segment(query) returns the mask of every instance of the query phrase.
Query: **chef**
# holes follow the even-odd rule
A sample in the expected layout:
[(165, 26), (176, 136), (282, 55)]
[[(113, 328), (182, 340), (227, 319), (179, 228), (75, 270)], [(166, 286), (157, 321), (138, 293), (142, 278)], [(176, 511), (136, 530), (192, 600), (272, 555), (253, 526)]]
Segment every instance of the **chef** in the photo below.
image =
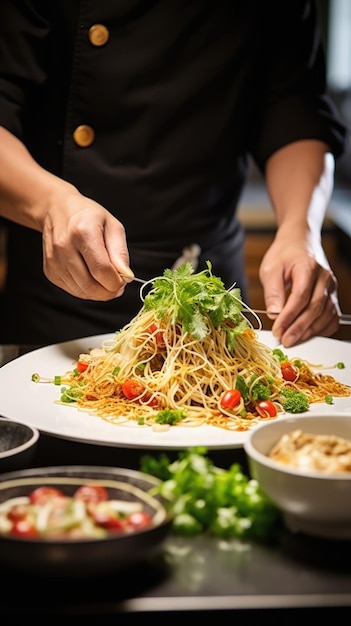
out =
[(237, 284), (247, 302), (247, 288), (243, 256), (244, 234), (236, 213), (251, 158), (263, 174), (278, 226), (274, 240), (259, 268), (267, 310), (276, 313), (273, 332), (287, 347), (316, 334), (329, 336), (338, 329), (337, 282), (321, 246), (321, 227), (333, 184), (334, 161), (345, 149), (346, 131), (326, 93), (324, 59), (313, 0), (289, 0), (285, 2), (182, 0), (98, 0), (1, 0), (0, 15), (0, 214), (7, 233), (8, 272), (2, 297), (1, 343), (45, 344), (119, 330), (141, 307), (139, 287), (132, 274), (148, 280), (179, 264), (179, 259), (189, 259), (196, 271), (206, 268), (207, 259), (227, 287)]

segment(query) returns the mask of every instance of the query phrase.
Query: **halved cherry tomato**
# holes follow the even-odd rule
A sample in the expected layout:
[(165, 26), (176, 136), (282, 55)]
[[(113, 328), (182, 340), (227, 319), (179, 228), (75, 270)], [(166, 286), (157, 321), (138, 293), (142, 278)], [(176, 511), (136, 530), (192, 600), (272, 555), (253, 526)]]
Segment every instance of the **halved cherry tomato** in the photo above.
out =
[(136, 404), (137, 403), (140, 405), (145, 405), (149, 406), (154, 407), (158, 406), (158, 401), (156, 397), (151, 397), (150, 394), (144, 394), (143, 398), (141, 399), (136, 400)]
[(257, 411), (261, 417), (266, 418), (270, 417), (274, 417), (277, 415), (277, 411), (276, 407), (272, 401), (268, 400), (263, 400), (256, 403), (256, 407)]
[(101, 527), (111, 531), (117, 531), (121, 532), (126, 530), (128, 527), (128, 522), (126, 517), (119, 517), (108, 512), (97, 509), (92, 513), (92, 516), (95, 524)]
[(42, 486), (35, 489), (30, 493), (29, 498), (31, 504), (37, 504), (41, 505), (55, 498), (60, 498), (65, 497), (64, 493), (58, 489), (54, 487), (48, 486)]
[(283, 379), (290, 382), (294, 382), (297, 380), (299, 371), (298, 372), (298, 368), (288, 361), (286, 361), (281, 363), (281, 368)]
[(149, 333), (153, 335), (154, 335), (156, 342), (158, 346), (163, 347), (165, 346), (164, 333), (160, 330), (156, 323), (152, 323), (148, 328)]
[(28, 521), (24, 519), (16, 520), (13, 525), (9, 534), (15, 536), (26, 538), (34, 538), (40, 535), (35, 527)]
[(150, 514), (149, 514), (145, 511), (135, 511), (128, 516), (128, 522), (129, 526), (131, 526), (135, 529), (139, 529), (144, 528), (150, 526), (152, 522), (152, 518)]
[(139, 396), (143, 393), (144, 389), (143, 385), (138, 381), (134, 379), (127, 379), (122, 385), (122, 390), (124, 394), (127, 398), (132, 400)]
[(74, 494), (74, 498), (82, 500), (87, 503), (96, 503), (108, 500), (108, 495), (107, 491), (104, 486), (96, 484), (87, 484), (83, 485), (76, 490)]
[(15, 505), (11, 507), (11, 508), (7, 513), (6, 517), (12, 522), (20, 520), (27, 519), (26, 518), (28, 514), (28, 510), (27, 506), (19, 504), (20, 505)]
[(237, 406), (238, 406), (241, 400), (242, 396), (241, 392), (239, 390), (235, 389), (231, 389), (224, 392), (220, 401), (220, 405), (224, 408), (228, 409), (232, 409)]
[(89, 363), (82, 361), (78, 361), (77, 364), (77, 368), (78, 372), (83, 373), (88, 367)]

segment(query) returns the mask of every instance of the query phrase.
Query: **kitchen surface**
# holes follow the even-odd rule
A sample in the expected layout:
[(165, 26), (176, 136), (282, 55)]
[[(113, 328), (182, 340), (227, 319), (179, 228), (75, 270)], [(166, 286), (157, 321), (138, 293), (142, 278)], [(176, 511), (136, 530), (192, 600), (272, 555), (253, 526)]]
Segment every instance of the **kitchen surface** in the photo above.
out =
[[(293, 532), (284, 525), (278, 524), (274, 534), (269, 540), (259, 541), (219, 538), (204, 532), (195, 537), (178, 536), (171, 532), (155, 550), (135, 562), (104, 575), (96, 575), (90, 570), (83, 576), (44, 576), (8, 568), (2, 579), (0, 603), (0, 614), (13, 619), (17, 616), (42, 616), (83, 617), (88, 623), (99, 618), (117, 618), (119, 623), (136, 625), (148, 618), (160, 625), (164, 620), (183, 619), (187, 624), (202, 616), (236, 619), (265, 618), (281, 623), (289, 617), (334, 618), (351, 614), (351, 541), (326, 539)], [(42, 433), (29, 467), (41, 467), (71, 465), (107, 466), (140, 469), (141, 458), (146, 454), (167, 454), (171, 461), (178, 457), (178, 450), (146, 450), (138, 448), (100, 445)], [(247, 459), (242, 446), (224, 449), (210, 449), (207, 454), (218, 467), (227, 468), (238, 462), (244, 472), (248, 473)], [(26, 346), (4, 346), (1, 351), (3, 364), (31, 351)], [(13, 603), (13, 589), (20, 590), (20, 601)]]

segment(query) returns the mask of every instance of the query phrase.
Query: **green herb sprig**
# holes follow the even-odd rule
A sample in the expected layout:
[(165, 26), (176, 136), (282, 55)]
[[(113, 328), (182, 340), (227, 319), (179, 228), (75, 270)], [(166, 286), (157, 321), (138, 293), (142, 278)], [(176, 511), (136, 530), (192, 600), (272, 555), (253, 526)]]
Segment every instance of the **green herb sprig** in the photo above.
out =
[(153, 310), (159, 319), (167, 317), (174, 324), (182, 324), (183, 330), (199, 341), (211, 332), (209, 320), (215, 328), (223, 326), (227, 333), (227, 344), (229, 348), (233, 343), (235, 334), (240, 333), (249, 326), (247, 319), (242, 314), (243, 305), (239, 288), (226, 289), (221, 279), (213, 275), (211, 263), (207, 260), (207, 269), (195, 274), (193, 267), (189, 261), (174, 270), (166, 269), (163, 275), (153, 281), (151, 290), (144, 298), (144, 310)]
[(262, 491), (257, 481), (248, 477), (237, 462), (227, 470), (217, 467), (207, 455), (206, 448), (198, 447), (179, 452), (177, 460), (171, 462), (164, 452), (158, 458), (148, 455), (141, 458), (141, 470), (159, 478), (162, 483), (151, 492), (162, 496), (173, 516), (173, 532), (181, 536), (195, 536), (202, 532), (222, 538), (239, 538), (250, 539), (266, 542), (273, 538), (282, 521), (281, 513)]

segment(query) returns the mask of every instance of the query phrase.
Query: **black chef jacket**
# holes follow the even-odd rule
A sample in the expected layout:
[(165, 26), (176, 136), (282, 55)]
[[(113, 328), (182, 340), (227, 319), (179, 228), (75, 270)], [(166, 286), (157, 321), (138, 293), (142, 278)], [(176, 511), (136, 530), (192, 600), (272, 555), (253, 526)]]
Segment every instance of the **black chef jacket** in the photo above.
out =
[[(161, 274), (181, 257), (182, 251), (196, 242), (201, 252), (196, 260), (199, 271), (210, 259), (214, 273), (222, 278), (227, 288), (236, 282), (247, 299), (242, 251), (244, 233), (234, 213), (247, 175), (249, 154), (263, 172), (269, 155), (290, 142), (302, 139), (324, 140), (336, 156), (342, 152), (346, 133), (326, 95), (324, 58), (315, 26), (315, 6), (308, 0), (274, 1), (186, 0), (0, 0), (0, 123), (21, 139), (41, 165), (74, 184), (84, 194), (101, 203), (125, 225), (132, 268), (136, 275), (148, 279)], [(8, 274), (2, 307), (0, 342), (45, 344), (82, 336), (115, 331), (131, 319), (141, 306), (138, 284), (129, 284), (123, 296), (105, 304), (77, 299), (51, 284), (43, 275), (41, 234), (8, 222)]]

